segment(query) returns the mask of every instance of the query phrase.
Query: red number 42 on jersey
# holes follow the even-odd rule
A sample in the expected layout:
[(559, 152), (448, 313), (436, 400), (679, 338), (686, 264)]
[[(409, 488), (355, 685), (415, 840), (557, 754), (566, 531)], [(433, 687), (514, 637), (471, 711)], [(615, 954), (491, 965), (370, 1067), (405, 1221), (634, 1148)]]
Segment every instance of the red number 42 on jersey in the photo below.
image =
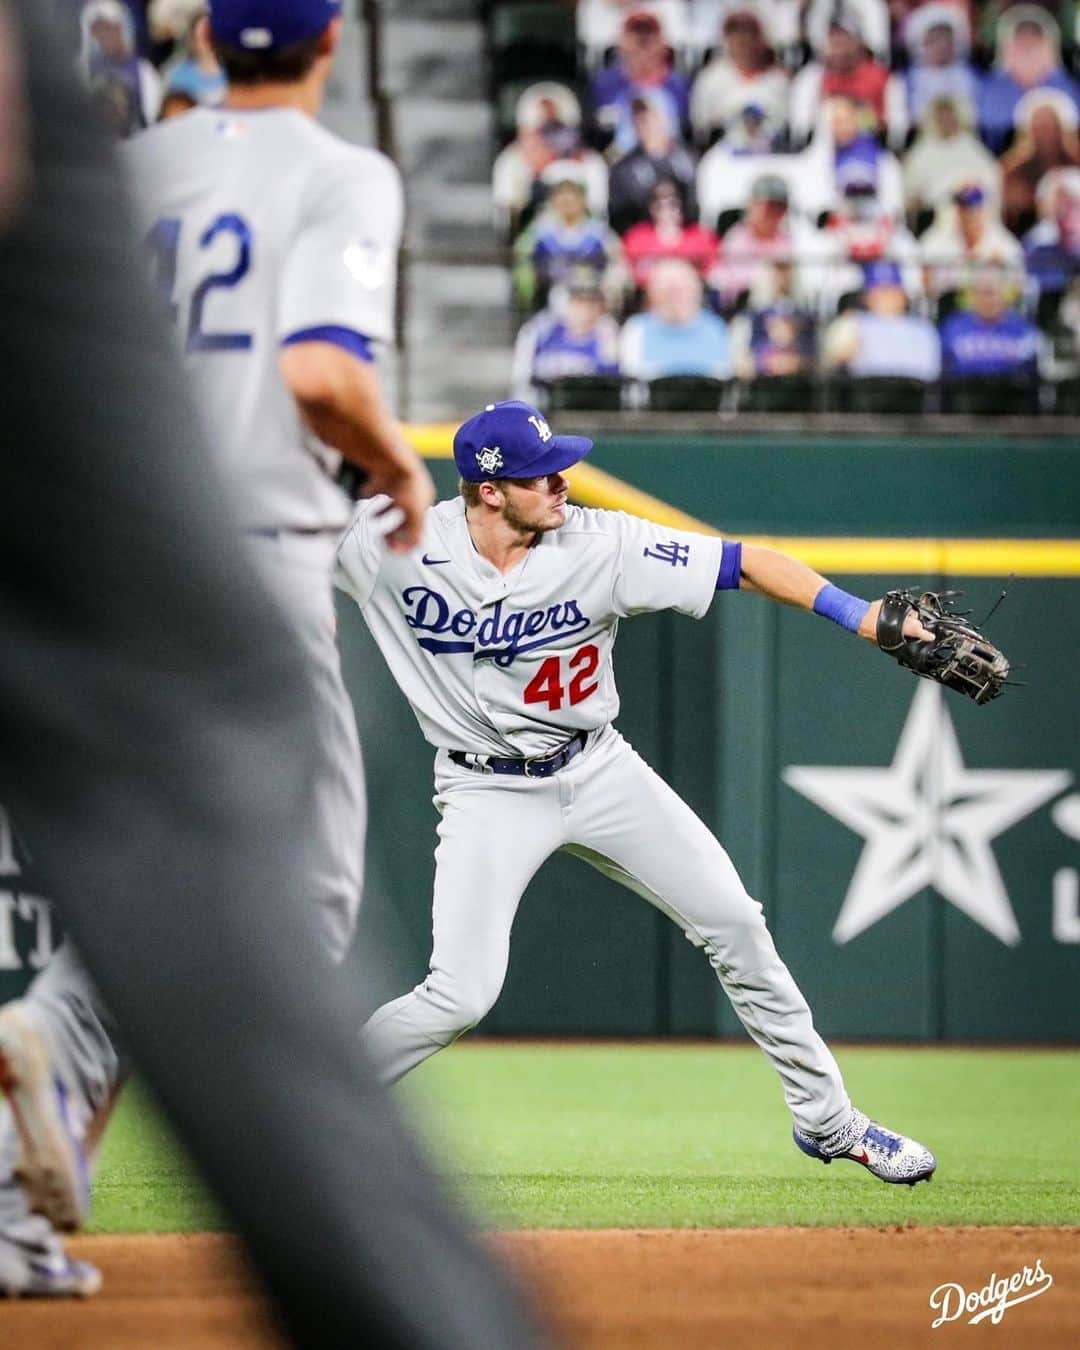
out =
[(592, 679), (599, 665), (600, 655), (598, 647), (587, 643), (565, 661), (570, 675), (567, 684), (564, 680), (563, 658), (555, 656), (546, 658), (523, 691), (523, 699), (526, 704), (543, 703), (552, 711), (561, 709), (565, 695), (570, 706), (580, 703), (596, 692), (600, 681)]

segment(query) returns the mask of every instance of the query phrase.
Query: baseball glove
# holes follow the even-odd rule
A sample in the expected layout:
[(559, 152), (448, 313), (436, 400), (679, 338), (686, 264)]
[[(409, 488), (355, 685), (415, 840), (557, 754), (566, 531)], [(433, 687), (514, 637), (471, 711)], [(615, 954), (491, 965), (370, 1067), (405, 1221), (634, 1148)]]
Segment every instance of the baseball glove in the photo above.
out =
[[(945, 606), (958, 592), (925, 592), (917, 598), (907, 590), (892, 590), (885, 595), (877, 621), (876, 632), (879, 648), (921, 677), (932, 680), (960, 692), (979, 704), (984, 704), (1001, 694), (1010, 674), (1010, 662), (966, 616), (951, 610)], [(908, 638), (903, 635), (903, 621), (912, 609), (916, 612), (923, 626), (935, 635), (932, 641)]]

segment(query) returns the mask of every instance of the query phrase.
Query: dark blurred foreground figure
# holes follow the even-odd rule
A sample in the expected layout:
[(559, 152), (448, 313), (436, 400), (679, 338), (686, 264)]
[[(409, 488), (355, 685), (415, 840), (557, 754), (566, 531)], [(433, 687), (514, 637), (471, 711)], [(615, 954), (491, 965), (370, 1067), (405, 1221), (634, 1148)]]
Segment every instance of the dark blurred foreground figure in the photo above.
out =
[[(538, 1343), (513, 1292), (455, 1220), (353, 1043), (363, 1008), (326, 974), (325, 957), (297, 895), (303, 858), (299, 824), (310, 814), (313, 720), (300, 647), (251, 571), (178, 378), (168, 343), (131, 280), (133, 253), (116, 168), (31, 0), (0, 11), (0, 331), (5, 436), (0, 447), (0, 800), (10, 802), (29, 850), (136, 1061), (249, 1243), (295, 1343), (301, 1346), (527, 1347)], [(27, 1245), (25, 1292), (47, 1293), (77, 1276), (54, 1236)]]

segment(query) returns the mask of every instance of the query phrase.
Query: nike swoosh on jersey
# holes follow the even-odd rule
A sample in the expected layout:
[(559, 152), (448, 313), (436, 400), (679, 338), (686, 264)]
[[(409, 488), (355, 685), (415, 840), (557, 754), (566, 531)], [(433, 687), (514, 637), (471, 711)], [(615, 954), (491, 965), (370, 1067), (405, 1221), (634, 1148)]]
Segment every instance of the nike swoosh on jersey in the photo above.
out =
[(452, 560), (448, 559), (437, 559), (431, 558), (424, 554), (421, 561), (425, 565), (433, 566), (447, 564)]

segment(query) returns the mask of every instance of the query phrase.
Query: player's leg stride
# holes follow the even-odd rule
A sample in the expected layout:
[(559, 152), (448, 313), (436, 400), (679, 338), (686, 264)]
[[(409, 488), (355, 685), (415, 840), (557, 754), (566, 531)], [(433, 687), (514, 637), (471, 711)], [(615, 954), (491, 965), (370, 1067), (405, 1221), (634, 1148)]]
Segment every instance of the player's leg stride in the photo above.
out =
[(802, 1152), (827, 1164), (836, 1159), (848, 1159), (861, 1165), (885, 1183), (914, 1185), (921, 1180), (930, 1180), (937, 1166), (936, 1157), (928, 1148), (914, 1140), (894, 1132), (872, 1120), (865, 1113), (853, 1109), (850, 1120), (840, 1129), (826, 1137), (814, 1137), (793, 1126), (793, 1139)]
[(0, 1297), (83, 1298), (96, 1294), (103, 1282), (100, 1271), (91, 1263), (69, 1257), (56, 1229), (76, 1229), (85, 1217), (89, 1200), (87, 1167), (82, 1146), (73, 1125), (71, 1098), (62, 1078), (55, 1070), (44, 1038), (20, 1002), (14, 1002), (0, 1009), (0, 1087), (5, 1097), (10, 1121), (0, 1121), (0, 1150), (6, 1176), (0, 1183)]
[(82, 1145), (75, 1131), (70, 1093), (51, 1063), (45, 1040), (18, 1002), (0, 1009), (0, 1089), (6, 1096), (18, 1138), (18, 1154), (14, 1175), (22, 1186), (31, 1210), (45, 1216), (57, 1230), (73, 1231), (81, 1225), (89, 1205), (88, 1171)]

